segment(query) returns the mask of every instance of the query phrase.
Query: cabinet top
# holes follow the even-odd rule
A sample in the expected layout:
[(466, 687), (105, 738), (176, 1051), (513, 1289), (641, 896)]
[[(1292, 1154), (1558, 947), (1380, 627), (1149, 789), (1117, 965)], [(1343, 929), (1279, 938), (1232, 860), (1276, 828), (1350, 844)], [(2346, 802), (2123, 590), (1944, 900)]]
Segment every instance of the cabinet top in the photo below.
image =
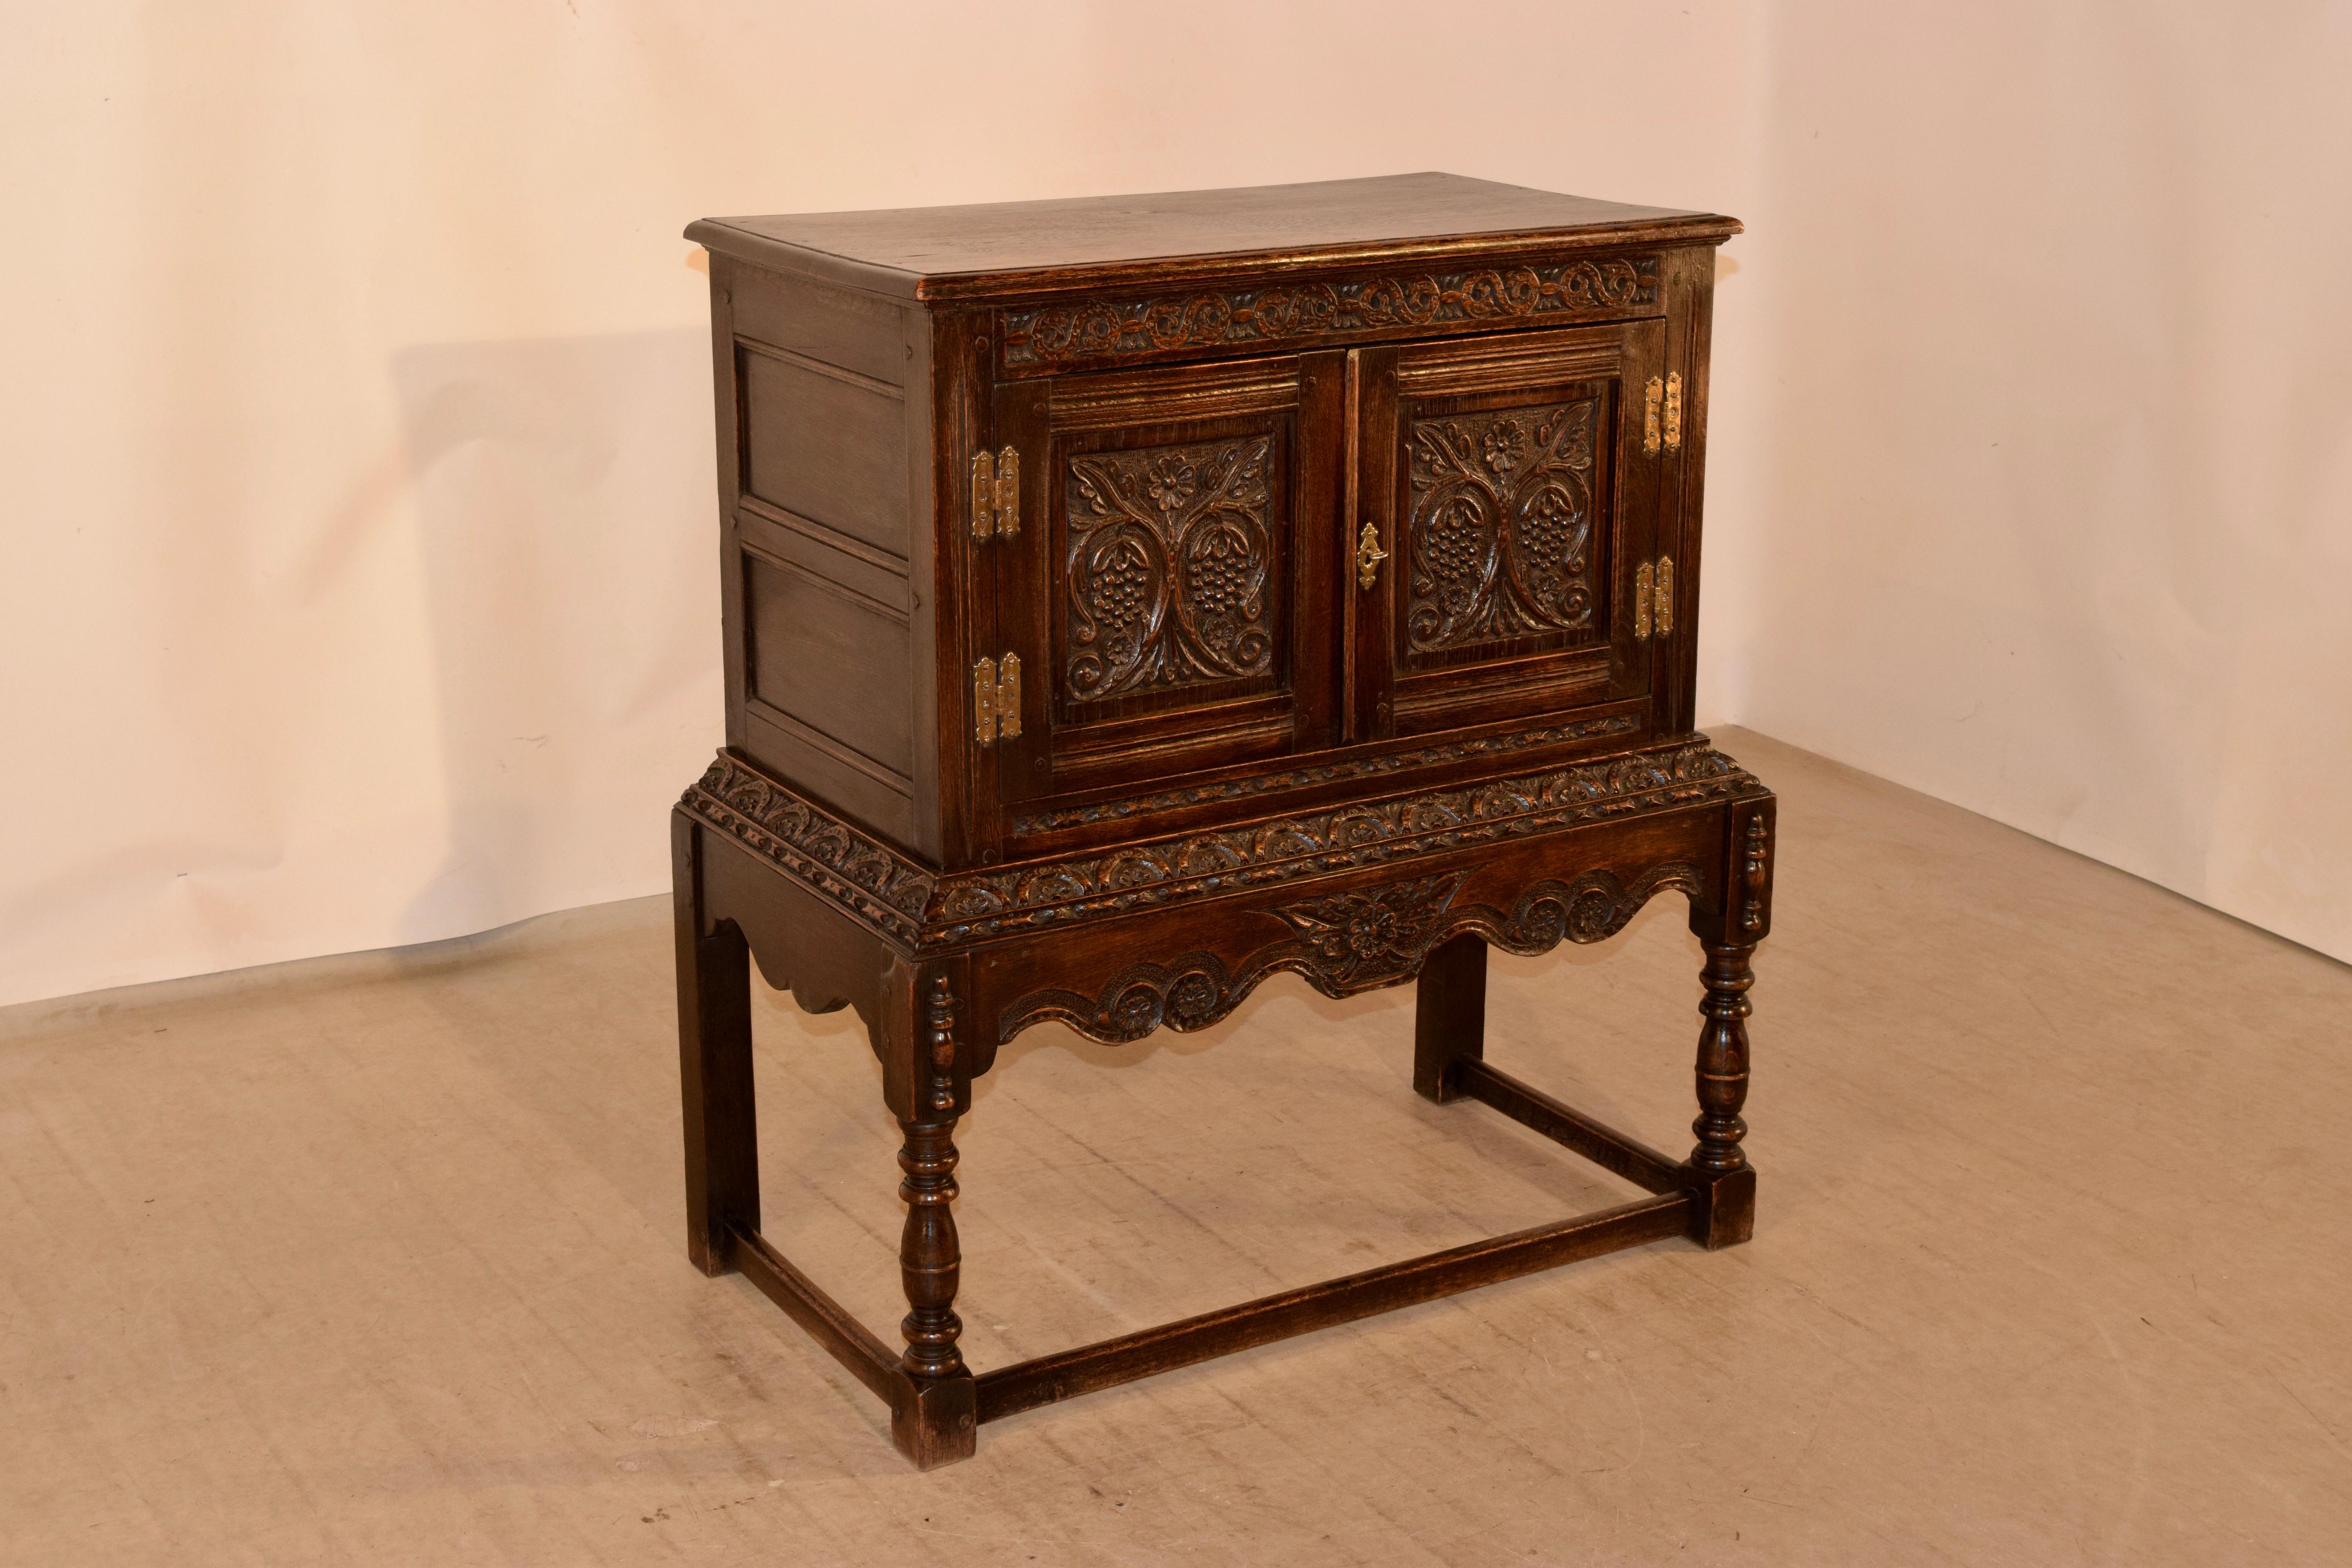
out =
[(688, 226), (685, 236), (718, 253), (876, 292), (924, 300), (984, 299), (1059, 292), (1107, 284), (1181, 280), (1243, 270), (1296, 269), (1409, 258), (1470, 258), (1538, 248), (1566, 249), (1623, 244), (1718, 242), (1741, 229), (1737, 220), (1715, 215), (1600, 201), (1438, 172), (1282, 185), (955, 206), (704, 219)]

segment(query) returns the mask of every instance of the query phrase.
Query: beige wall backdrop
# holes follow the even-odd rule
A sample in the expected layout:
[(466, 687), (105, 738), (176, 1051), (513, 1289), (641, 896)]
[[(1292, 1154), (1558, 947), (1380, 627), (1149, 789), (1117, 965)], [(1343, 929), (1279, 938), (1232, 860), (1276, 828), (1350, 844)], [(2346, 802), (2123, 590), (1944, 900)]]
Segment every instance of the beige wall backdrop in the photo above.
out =
[(2118, 866), (2337, 957), (2352, 961), (2352, 5), (2008, 3), (1959, 6), (1817, 5), (1773, 7), (1762, 34), (1760, 171), (1740, 257), (1759, 381), (1741, 384), (1739, 461), (1711, 472), (1708, 496), (1738, 498), (1727, 543), (1710, 531), (1703, 632), (1713, 710)]
[(1, 4), (0, 293), (11, 309), (0, 404), (0, 643), (6, 765), (0, 770), (0, 1002), (445, 936), (665, 886), (665, 809), (719, 739), (718, 655), (703, 274), (677, 230), (699, 215), (1034, 197), (1334, 177), (1427, 168), (1744, 216), (1721, 286), (1704, 642), (1706, 716), (1750, 723), (2111, 860), (2335, 954), (2350, 958), (2352, 477), (2343, 363), (2347, 12), (1980, 5), (1952, 20), (1851, 5), (1501, 4), (1446, 14), (1386, 4), (820, 5), (644, 0), (160, 5)]

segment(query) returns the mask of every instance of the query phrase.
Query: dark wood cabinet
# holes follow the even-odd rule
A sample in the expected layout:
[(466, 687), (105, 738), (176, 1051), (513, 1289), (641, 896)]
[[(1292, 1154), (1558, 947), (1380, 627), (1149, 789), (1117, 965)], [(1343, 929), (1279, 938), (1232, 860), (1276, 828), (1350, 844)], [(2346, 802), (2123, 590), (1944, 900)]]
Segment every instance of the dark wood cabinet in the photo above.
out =
[[(1771, 796), (1690, 729), (1713, 251), (1734, 222), (1431, 174), (1298, 186), (979, 207), (709, 220), (688, 230), (710, 251), (725, 614), (727, 748), (677, 813), (680, 988), (692, 1255), (710, 1271), (741, 1267), (893, 1404), (901, 1447), (924, 1464), (968, 1453), (976, 1422), (1209, 1354), (1662, 1235), (1743, 1239), (1753, 1179), (1740, 1150), (1748, 955), (1769, 924)], [(1476, 1098), (1616, 1171), (1653, 1195), (1617, 1211), (977, 1376), (955, 1351), (952, 1123), (1003, 1039), (1049, 1016), (1110, 1041), (1211, 1024), (1277, 969), (1336, 994), (1421, 979), (1418, 1089), (1433, 1099)], [(749, 959), (813, 1007), (854, 1004), (868, 1024), (906, 1142), (908, 1349), (887, 1349), (760, 1240), (743, 989)], [(1697, 1148), (1671, 1160), (1484, 1066), (1478, 1047), (1485, 950), (1600, 940), (1664, 888), (1684, 893), (1707, 952)]]

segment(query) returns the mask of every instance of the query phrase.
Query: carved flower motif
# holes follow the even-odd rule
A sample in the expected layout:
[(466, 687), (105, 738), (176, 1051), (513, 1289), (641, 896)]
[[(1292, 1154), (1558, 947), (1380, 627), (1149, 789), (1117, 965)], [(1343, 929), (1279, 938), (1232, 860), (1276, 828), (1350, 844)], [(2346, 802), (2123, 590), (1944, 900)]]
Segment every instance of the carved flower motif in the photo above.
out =
[(1197, 1025), (1209, 1021), (1215, 1016), (1220, 999), (1218, 986), (1208, 974), (1195, 972), (1181, 976), (1170, 990), (1167, 1012), (1180, 1025)]
[(1147, 479), (1147, 489), (1152, 500), (1162, 511), (1172, 512), (1185, 504), (1197, 490), (1197, 479), (1194, 468), (1180, 456), (1171, 455), (1161, 458), (1151, 467)]
[(1346, 931), (1349, 949), (1360, 958), (1372, 958), (1386, 952), (1396, 942), (1399, 922), (1395, 912), (1383, 904), (1372, 903), (1357, 910), (1349, 921)]
[(1499, 476), (1506, 473), (1517, 465), (1526, 454), (1526, 437), (1520, 426), (1515, 420), (1497, 423), (1485, 434), (1482, 444), (1485, 462)]
[(1149, 984), (1139, 982), (1129, 986), (1114, 1005), (1110, 1013), (1111, 1026), (1118, 1037), (1130, 1040), (1142, 1038), (1159, 1026), (1161, 1015), (1160, 998)]

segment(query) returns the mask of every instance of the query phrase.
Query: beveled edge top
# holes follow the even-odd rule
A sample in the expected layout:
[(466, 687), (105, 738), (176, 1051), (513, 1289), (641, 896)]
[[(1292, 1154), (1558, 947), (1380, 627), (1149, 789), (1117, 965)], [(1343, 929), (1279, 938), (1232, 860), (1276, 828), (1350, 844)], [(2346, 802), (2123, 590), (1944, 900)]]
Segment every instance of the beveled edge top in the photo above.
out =
[(1286, 272), (1401, 259), (1485, 257), (1538, 247), (1562, 249), (1642, 243), (1717, 243), (1742, 230), (1738, 221), (1719, 215), (1620, 204), (1434, 172), (1281, 185), (954, 206), (703, 219), (688, 226), (685, 237), (719, 254), (873, 292), (921, 300), (980, 300), (1189, 280), (1233, 271)]

